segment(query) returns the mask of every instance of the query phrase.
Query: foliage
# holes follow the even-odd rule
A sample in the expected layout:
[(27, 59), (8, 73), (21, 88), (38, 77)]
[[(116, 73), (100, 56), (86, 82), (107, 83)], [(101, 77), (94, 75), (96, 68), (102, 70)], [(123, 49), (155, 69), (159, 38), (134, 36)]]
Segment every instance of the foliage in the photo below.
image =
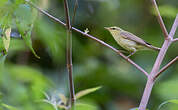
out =
[[(58, 110), (58, 108), (68, 110), (71, 105), (69, 105), (69, 98), (68, 98), (63, 94), (60, 93), (56, 95), (57, 94), (53, 94), (52, 96), (47, 95), (49, 94), (44, 93), (46, 97), (46, 99), (42, 100), (45, 102), (50, 104), (55, 108), (53, 109)], [(86, 95), (96, 91), (97, 90), (101, 88), (102, 87), (94, 87), (96, 88), (92, 88), (80, 91), (77, 93), (76, 94), (77, 105), (76, 103), (75, 107), (76, 109), (79, 110), (82, 108), (84, 109), (84, 108), (88, 110), (96, 110), (94, 109), (98, 110), (96, 108), (96, 106), (93, 106), (90, 104), (79, 103), (78, 100), (80, 98)]]
[(20, 33), (20, 34), (24, 40), (26, 44), (31, 50), (36, 57), (39, 58), (40, 58), (35, 52), (32, 46), (31, 35), (32, 30), (34, 21), (36, 17), (37, 13), (37, 11), (33, 9), (27, 4), (25, 4), (24, 0), (14, 0), (10, 1), (6, 0), (3, 0), (0, 9), (0, 17), (1, 17), (0, 21), (0, 25), (2, 29), (2, 35), (3, 35), (8, 27), (13, 28), (17, 28)]

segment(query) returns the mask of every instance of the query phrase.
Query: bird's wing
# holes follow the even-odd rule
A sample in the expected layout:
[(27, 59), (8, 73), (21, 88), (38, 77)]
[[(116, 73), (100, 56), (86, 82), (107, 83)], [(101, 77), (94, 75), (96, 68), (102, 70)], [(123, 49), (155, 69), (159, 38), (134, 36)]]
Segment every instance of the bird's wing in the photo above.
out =
[(126, 32), (124, 31), (119, 34), (126, 39), (128, 39), (136, 42), (142, 45), (152, 45), (148, 43), (143, 40), (135, 35), (129, 32)]

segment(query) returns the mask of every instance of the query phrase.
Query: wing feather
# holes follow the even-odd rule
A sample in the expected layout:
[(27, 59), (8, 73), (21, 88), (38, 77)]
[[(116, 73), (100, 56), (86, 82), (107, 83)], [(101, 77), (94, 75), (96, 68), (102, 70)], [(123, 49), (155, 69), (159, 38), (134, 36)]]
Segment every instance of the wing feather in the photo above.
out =
[(124, 31), (120, 33), (121, 36), (125, 38), (136, 42), (142, 45), (152, 45), (148, 43), (143, 40), (135, 35), (129, 32), (126, 32)]

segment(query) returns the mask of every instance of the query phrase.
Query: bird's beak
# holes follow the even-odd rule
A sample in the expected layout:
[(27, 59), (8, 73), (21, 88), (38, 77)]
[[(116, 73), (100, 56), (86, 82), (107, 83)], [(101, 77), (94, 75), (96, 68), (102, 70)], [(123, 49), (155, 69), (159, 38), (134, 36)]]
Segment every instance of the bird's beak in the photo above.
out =
[(111, 28), (107, 27), (103, 27), (108, 30)]

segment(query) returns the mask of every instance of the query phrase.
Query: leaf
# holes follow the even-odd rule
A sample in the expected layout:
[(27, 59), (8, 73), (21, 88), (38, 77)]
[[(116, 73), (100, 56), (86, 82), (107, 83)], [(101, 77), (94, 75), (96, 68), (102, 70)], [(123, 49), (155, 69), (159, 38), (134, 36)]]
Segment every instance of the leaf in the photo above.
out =
[(6, 50), (6, 54), (7, 53), (9, 48), (10, 42), (10, 38), (11, 28), (9, 28), (5, 30), (5, 34), (2, 38), (5, 50)]
[(22, 4), (15, 10), (14, 14), (16, 17), (16, 24), (21, 35), (25, 42), (25, 43), (30, 49), (35, 56), (36, 58), (40, 59), (40, 58), (36, 53), (32, 46), (31, 33), (32, 33), (33, 25), (34, 22), (37, 14), (36, 11), (32, 10), (30, 6), (26, 4)]
[(99, 87), (91, 88), (80, 91), (76, 94), (76, 99), (78, 99), (84, 96), (89, 94), (90, 93), (94, 92), (100, 89), (101, 87), (100, 85)]
[(31, 33), (31, 31), (29, 31), (25, 34), (27, 35), (25, 36), (22, 35), (22, 37), (24, 40), (26, 44), (30, 49), (35, 56), (36, 58), (40, 59), (40, 58), (36, 53), (32, 46)]
[(167, 101), (166, 101), (159, 105), (158, 109), (156, 110), (160, 110), (160, 108), (164, 105), (168, 103), (178, 104), (178, 99), (172, 99)]
[(52, 105), (52, 106), (55, 110), (59, 110), (57, 109), (59, 108), (67, 110), (68, 109), (67, 104), (67, 99), (64, 95), (60, 93), (59, 95), (58, 93), (60, 100), (57, 100), (59, 99), (55, 97), (55, 94), (54, 94), (51, 96), (50, 96), (46, 93), (43, 94), (46, 96), (46, 97), (47, 98), (42, 101), (45, 102), (51, 105)]
[(16, 108), (6, 104), (3, 104), (1, 105), (9, 110), (19, 110)]
[(98, 110), (98, 107), (94, 105), (81, 103), (76, 103), (75, 108), (77, 110)]

